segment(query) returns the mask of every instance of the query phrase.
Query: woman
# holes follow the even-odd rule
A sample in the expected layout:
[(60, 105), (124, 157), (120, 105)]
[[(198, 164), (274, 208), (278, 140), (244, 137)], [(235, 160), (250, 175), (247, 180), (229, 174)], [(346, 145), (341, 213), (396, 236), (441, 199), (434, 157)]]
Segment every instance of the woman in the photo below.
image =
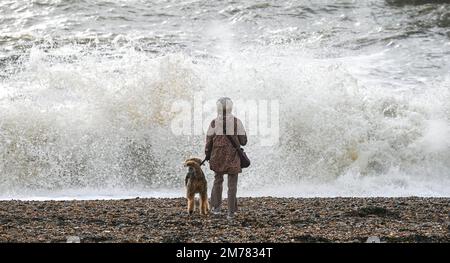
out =
[(238, 152), (229, 139), (234, 140), (235, 145), (245, 145), (247, 142), (247, 137), (242, 122), (231, 113), (233, 104), (230, 98), (224, 97), (217, 101), (218, 116), (212, 121), (208, 129), (205, 148), (206, 160), (209, 160), (211, 170), (215, 171), (215, 177), (213, 187), (211, 194), (211, 199), (212, 213), (216, 214), (220, 213), (220, 208), (222, 201), (222, 188), (224, 174), (228, 174), (228, 219), (232, 219), (237, 209), (237, 197), (236, 199), (238, 174), (242, 171)]

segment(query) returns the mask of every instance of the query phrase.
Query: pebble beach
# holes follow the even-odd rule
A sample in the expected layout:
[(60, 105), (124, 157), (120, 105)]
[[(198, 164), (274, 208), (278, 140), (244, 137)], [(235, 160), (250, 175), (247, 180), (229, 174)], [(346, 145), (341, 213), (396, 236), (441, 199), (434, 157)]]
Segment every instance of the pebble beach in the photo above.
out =
[(450, 242), (450, 198), (286, 198), (259, 197), (255, 198), (239, 198), (239, 210), (234, 220), (226, 220), (226, 199), (223, 205), (224, 213), (220, 215), (201, 216), (198, 212), (191, 216), (187, 216), (185, 198), (143, 198), (116, 200), (33, 201), (0, 201), (0, 242), (66, 242), (69, 236), (79, 237), (80, 242), (162, 242), (166, 243), (181, 242), (339, 242), (366, 242), (369, 237), (377, 237), (382, 242)]

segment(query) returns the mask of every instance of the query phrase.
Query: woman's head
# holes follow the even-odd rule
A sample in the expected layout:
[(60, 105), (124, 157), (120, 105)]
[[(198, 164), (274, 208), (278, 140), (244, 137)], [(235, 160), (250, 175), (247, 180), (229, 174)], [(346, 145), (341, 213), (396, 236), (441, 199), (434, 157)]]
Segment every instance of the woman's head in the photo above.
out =
[(231, 99), (227, 97), (221, 97), (216, 103), (217, 107), (217, 111), (219, 115), (223, 115), (223, 114), (227, 115), (231, 113), (233, 105), (233, 103)]

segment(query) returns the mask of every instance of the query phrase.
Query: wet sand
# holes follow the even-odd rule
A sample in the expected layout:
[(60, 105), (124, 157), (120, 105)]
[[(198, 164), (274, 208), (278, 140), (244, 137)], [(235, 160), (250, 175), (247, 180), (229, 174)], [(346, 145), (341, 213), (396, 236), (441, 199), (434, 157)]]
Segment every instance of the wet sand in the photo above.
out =
[[(197, 211), (193, 216), (187, 216), (185, 198), (161, 198), (117, 200), (56, 201), (0, 201), (0, 242), (66, 242), (67, 236), (79, 236), (82, 242), (365, 242), (369, 236), (378, 236), (382, 242), (450, 242), (450, 198), (283, 198), (260, 197), (256, 198), (239, 198), (240, 210), (233, 221), (228, 221), (225, 213), (218, 215), (200, 216)], [(223, 206), (225, 211), (226, 200)]]

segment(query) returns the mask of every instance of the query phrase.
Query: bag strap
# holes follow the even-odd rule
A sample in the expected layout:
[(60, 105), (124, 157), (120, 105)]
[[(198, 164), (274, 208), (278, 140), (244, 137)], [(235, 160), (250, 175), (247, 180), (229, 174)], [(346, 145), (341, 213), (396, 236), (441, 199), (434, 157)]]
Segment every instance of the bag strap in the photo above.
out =
[[(223, 121), (223, 135), (225, 135), (229, 140), (235, 149), (239, 150), (240, 149), (236, 144), (236, 143), (231, 136), (226, 134), (226, 120), (224, 116)], [(202, 165), (206, 160), (206, 159), (200, 164)], [(215, 126), (215, 120), (213, 120)]]
[(235, 149), (238, 149), (238, 147), (233, 139), (230, 135), (226, 135), (226, 136), (230, 141)]

